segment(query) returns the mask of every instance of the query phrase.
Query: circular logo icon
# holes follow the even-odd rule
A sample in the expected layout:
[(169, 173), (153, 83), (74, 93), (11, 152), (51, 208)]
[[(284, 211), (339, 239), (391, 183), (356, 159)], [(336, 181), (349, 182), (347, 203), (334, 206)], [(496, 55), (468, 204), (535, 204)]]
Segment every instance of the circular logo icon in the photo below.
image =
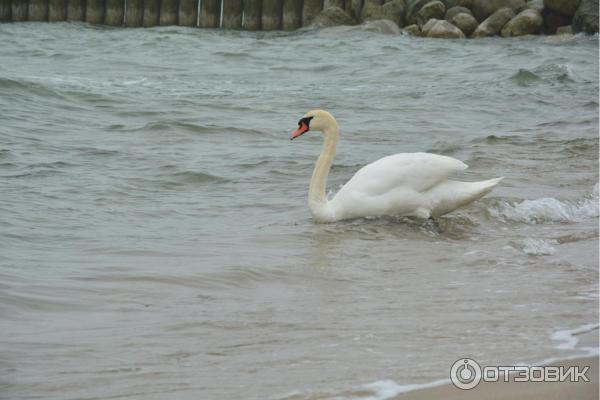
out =
[(459, 389), (468, 390), (477, 386), (481, 379), (481, 373), (482, 371), (480, 365), (472, 359), (464, 358), (456, 361), (452, 366), (450, 372), (450, 378), (453, 384)]

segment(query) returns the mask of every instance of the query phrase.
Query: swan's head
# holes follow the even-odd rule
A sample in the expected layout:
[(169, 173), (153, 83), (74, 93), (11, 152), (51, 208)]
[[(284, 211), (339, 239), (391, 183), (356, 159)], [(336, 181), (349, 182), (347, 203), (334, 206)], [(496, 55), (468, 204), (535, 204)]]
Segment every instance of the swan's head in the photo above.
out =
[(292, 140), (311, 130), (326, 132), (333, 127), (337, 127), (337, 123), (333, 116), (329, 112), (322, 110), (312, 110), (307, 113), (299, 120), (298, 124), (298, 128), (291, 136), (290, 140)]

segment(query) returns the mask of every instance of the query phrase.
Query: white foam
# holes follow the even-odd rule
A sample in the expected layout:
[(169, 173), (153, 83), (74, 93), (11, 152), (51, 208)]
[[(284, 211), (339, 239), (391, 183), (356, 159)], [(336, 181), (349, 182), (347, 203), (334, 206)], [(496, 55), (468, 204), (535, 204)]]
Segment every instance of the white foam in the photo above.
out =
[(571, 350), (575, 349), (579, 341), (576, 335), (591, 332), (599, 328), (599, 324), (586, 324), (574, 329), (566, 330), (561, 330), (557, 331), (552, 334), (551, 339), (557, 341), (561, 342), (556, 347), (557, 349), (566, 350)]
[(598, 197), (598, 182), (594, 187), (591, 195), (579, 200), (559, 200), (555, 198), (543, 198), (532, 200), (525, 200), (519, 203), (505, 203), (495, 208), (490, 209), (491, 215), (504, 221), (523, 222), (527, 223), (556, 222), (575, 222), (590, 218), (599, 216)]
[(551, 255), (555, 253), (556, 249), (552, 245), (550, 241), (545, 240), (541, 239), (528, 238), (523, 241), (523, 245), (522, 249), (526, 254), (533, 255)]
[(391, 380), (382, 380), (363, 385), (362, 388), (374, 393), (368, 397), (352, 398), (352, 400), (385, 400), (390, 399), (400, 394), (416, 390), (424, 389), (443, 385), (451, 383), (450, 379), (443, 379), (423, 384), (399, 384)]

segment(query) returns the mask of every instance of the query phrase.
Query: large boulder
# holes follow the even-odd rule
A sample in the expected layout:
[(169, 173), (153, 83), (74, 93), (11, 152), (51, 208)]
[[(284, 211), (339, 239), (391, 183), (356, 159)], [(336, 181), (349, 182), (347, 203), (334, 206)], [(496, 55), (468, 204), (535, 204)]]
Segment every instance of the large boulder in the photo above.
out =
[(474, 32), (478, 25), (477, 20), (470, 14), (464, 13), (460, 13), (455, 15), (450, 22), (462, 31), (466, 36), (470, 36)]
[(343, 0), (323, 0), (323, 9), (325, 9), (331, 7), (337, 7), (342, 8), (344, 7), (344, 3)]
[(466, 13), (472, 16), (472, 12), (467, 8), (459, 6), (455, 6), (447, 10), (444, 19), (450, 22), (451, 22), (454, 16), (461, 13)]
[(413, 24), (417, 24), (417, 14), (421, 9), (424, 6), (433, 0), (406, 0), (405, 16), (405, 20), (407, 25)]
[(366, 21), (356, 28), (362, 31), (374, 32), (388, 34), (400, 34), (401, 31), (397, 24), (389, 20), (382, 19), (384, 20), (378, 20)]
[(349, 14), (339, 7), (334, 6), (325, 9), (322, 11), (315, 17), (310, 25), (312, 27), (322, 28), (335, 26), (342, 25), (355, 25), (356, 21)]
[(576, 33), (583, 32), (591, 34), (599, 32), (599, 0), (582, 0), (580, 5), (575, 14), (572, 22), (573, 32)]
[(422, 34), (421, 29), (417, 24), (413, 24), (411, 25), (405, 26), (403, 30), (408, 34), (414, 36), (421, 36)]
[(439, 0), (445, 5), (446, 9), (447, 9), (451, 8), (455, 6), (456, 0)]
[(378, 0), (365, 0), (363, 7), (360, 13), (360, 20), (364, 21), (365, 20), (377, 20), (382, 19), (381, 16), (382, 15), (381, 10), (381, 5)]
[(405, 0), (392, 0), (385, 3), (381, 8), (382, 19), (386, 19), (390, 20), (394, 22), (399, 26), (404, 26), (405, 4)]
[(545, 8), (566, 16), (571, 17), (574, 15), (580, 3), (580, 0), (544, 0), (544, 4)]
[(563, 26), (567, 25), (571, 23), (572, 18), (555, 12), (545, 8), (542, 14), (544, 22), (543, 32), (547, 34), (553, 34), (556, 32), (557, 28)]
[(506, 23), (512, 19), (515, 15), (514, 11), (510, 8), (501, 8), (495, 12), (491, 15), (479, 25), (473, 33), (471, 37), (477, 38), (491, 36), (493, 36), (500, 32), (500, 31)]
[(428, 31), (437, 23), (438, 19), (430, 19), (427, 23), (422, 26), (421, 27), (421, 31), (423, 36), (426, 36)]
[(432, 18), (437, 19), (443, 19), (446, 11), (445, 5), (440, 1), (436, 0), (426, 4), (421, 9), (417, 14), (417, 23), (422, 26), (423, 25)]
[(520, 12), (526, 8), (526, 4), (525, 0), (474, 0), (472, 10), (474, 15), (477, 20), (481, 22), (490, 16), (498, 10), (502, 8), (510, 8), (515, 14)]
[(541, 15), (538, 11), (531, 9), (526, 9), (514, 17), (502, 28), (501, 33), (502, 37), (521, 36), (531, 34), (535, 34), (539, 32), (543, 24), (543, 19)]
[(474, 8), (473, 7), (474, 0), (456, 0), (455, 2), (455, 6), (459, 6), (464, 7), (470, 9)]
[(571, 35), (573, 32), (572, 26), (570, 25), (566, 25), (568, 26), (562, 26), (558, 28), (557, 27), (556, 34), (559, 35)]
[[(424, 25), (423, 33), (428, 37), (433, 38), (465, 38), (464, 33), (458, 28), (445, 20), (438, 20), (432, 19), (425, 25), (429, 25), (426, 30)], [(434, 21), (431, 25), (430, 21)]]
[(530, 9), (534, 9), (540, 13), (542, 13), (544, 10), (544, 0), (528, 0), (526, 4), (526, 8)]

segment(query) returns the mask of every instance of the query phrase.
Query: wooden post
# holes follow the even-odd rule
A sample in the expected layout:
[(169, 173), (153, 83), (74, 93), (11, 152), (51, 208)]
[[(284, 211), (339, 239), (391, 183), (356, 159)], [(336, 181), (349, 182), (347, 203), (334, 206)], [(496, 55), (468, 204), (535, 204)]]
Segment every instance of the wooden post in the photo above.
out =
[(41, 21), (48, 22), (48, 0), (29, 0), (28, 11), (28, 21)]
[(0, 22), (10, 22), (12, 18), (11, 4), (11, 0), (0, 0)]
[(86, 7), (85, 0), (68, 0), (67, 5), (67, 20), (72, 21), (85, 21), (85, 15)]
[(316, 16), (321, 10), (321, 0), (304, 0), (302, 16), (302, 26), (308, 26)]
[(143, 17), (144, 9), (144, 0), (127, 0), (126, 14), (125, 19), (125, 25), (129, 27), (138, 27), (142, 26)]
[(198, 0), (179, 0), (179, 11), (178, 20), (180, 26), (197, 26), (198, 6)]
[(157, 26), (159, 23), (160, 0), (144, 0), (143, 26), (148, 27)]
[(23, 21), (27, 21), (28, 15), (28, 0), (13, 0), (11, 5), (11, 9), (12, 21), (16, 22)]
[(124, 0), (106, 0), (105, 18), (104, 22), (106, 25), (119, 26), (123, 25), (124, 13)]
[(283, 0), (263, 0), (262, 7), (261, 29), (266, 30), (276, 30), (281, 29), (281, 20), (282, 12)]
[(59, 21), (63, 21), (67, 19), (67, 0), (49, 0), (48, 7), (48, 21), (52, 22)]
[(220, 27), (220, 12), (221, 0), (201, 0), (201, 4), (199, 26), (205, 28), (209, 27), (211, 28)]
[(227, 28), (240, 29), (242, 26), (243, 0), (223, 0), (223, 22), (222, 27)]
[(160, 22), (159, 20), (160, 25), (178, 25), (178, 16), (179, 0), (161, 0), (160, 13)]
[(293, 30), (301, 27), (302, 23), (302, 16), (303, 0), (283, 0), (283, 8), (282, 29), (287, 30)]
[(244, 0), (244, 9), (243, 28), (249, 30), (261, 30), (262, 0)]
[(105, 5), (105, 0), (86, 0), (86, 22), (93, 24), (100, 24), (104, 23)]

